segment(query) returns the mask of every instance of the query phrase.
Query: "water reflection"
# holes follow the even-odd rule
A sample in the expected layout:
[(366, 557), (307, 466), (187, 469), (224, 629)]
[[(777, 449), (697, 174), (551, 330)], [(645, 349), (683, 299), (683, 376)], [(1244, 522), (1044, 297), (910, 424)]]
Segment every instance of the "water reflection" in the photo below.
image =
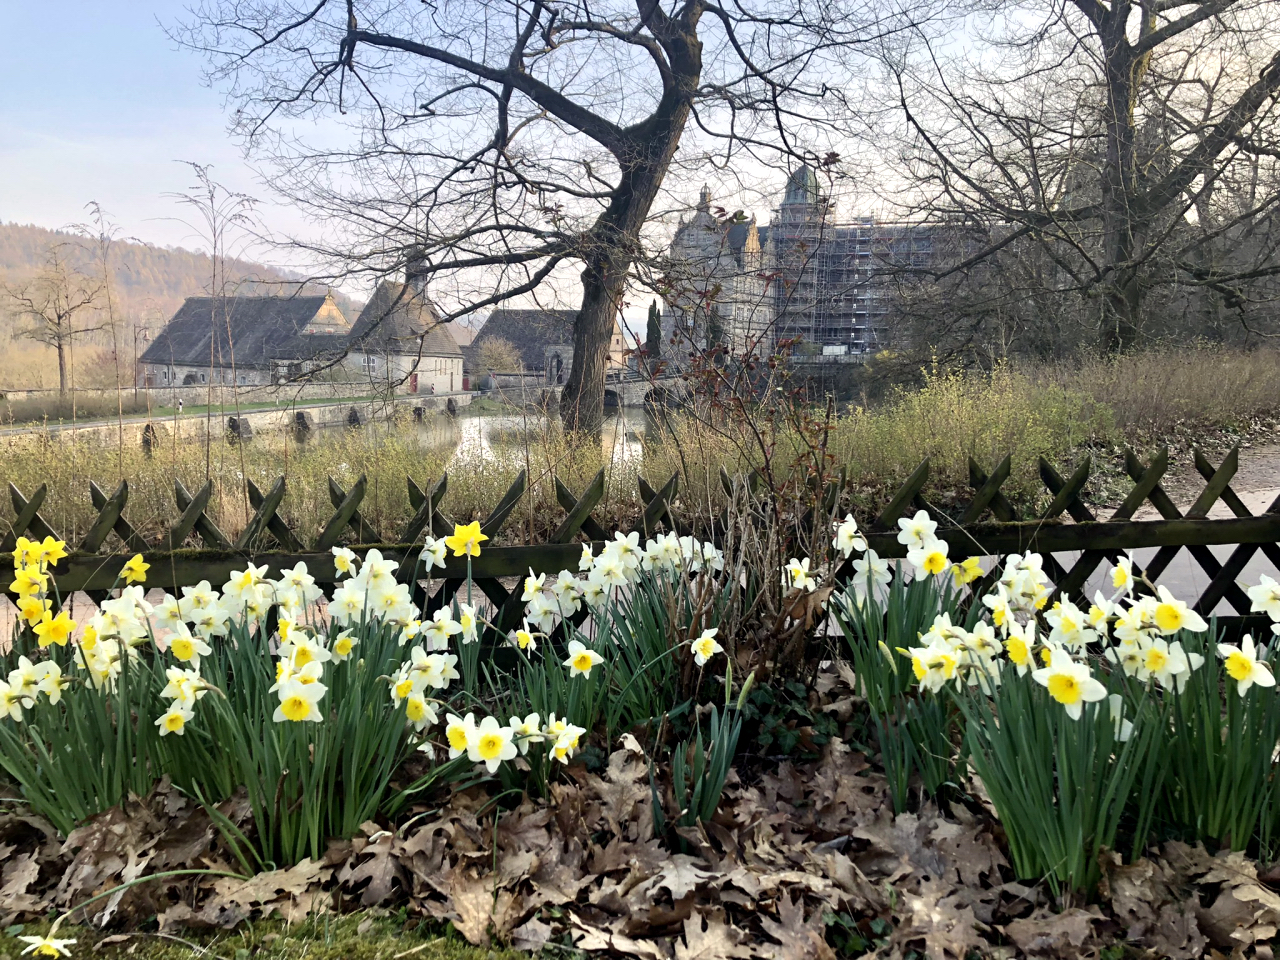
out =
[[(528, 442), (535, 443), (560, 436), (559, 420), (533, 412), (526, 414), (467, 414), (464, 408), (457, 417), (430, 414), (420, 421), (373, 422), (358, 428), (372, 437), (385, 436), (390, 432), (401, 438), (415, 438), (422, 449), (436, 451), (453, 450), (449, 464), (500, 459), (516, 453)], [(657, 431), (655, 423), (642, 408), (625, 408), (609, 412), (601, 431), (602, 454), (616, 460), (641, 459), (643, 440), (647, 429)]]

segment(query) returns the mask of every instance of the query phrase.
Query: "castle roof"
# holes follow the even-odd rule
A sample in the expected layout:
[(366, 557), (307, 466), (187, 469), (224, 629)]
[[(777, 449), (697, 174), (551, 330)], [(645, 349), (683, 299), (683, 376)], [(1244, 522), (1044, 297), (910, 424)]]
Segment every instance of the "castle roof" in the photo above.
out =
[(351, 331), (350, 344), (353, 349), (423, 356), (461, 356), (462, 352), (457, 341), (442, 322), (431, 304), (409, 284), (383, 280), (362, 311)]

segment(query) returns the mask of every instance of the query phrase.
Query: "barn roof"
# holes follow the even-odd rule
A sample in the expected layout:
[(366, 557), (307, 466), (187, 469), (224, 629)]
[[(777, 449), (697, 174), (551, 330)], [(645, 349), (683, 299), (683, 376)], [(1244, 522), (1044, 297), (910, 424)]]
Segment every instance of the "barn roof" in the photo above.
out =
[(350, 337), (351, 347), (405, 354), (428, 356), (462, 356), (458, 343), (426, 299), (410, 287), (398, 282), (385, 281), (380, 284), (354, 324)]
[(327, 295), (309, 296), (277, 296), (189, 297), (139, 358), (142, 362), (195, 366), (217, 366), (235, 365), (246, 368), (268, 368), (273, 360), (301, 360), (343, 349), (350, 325)]

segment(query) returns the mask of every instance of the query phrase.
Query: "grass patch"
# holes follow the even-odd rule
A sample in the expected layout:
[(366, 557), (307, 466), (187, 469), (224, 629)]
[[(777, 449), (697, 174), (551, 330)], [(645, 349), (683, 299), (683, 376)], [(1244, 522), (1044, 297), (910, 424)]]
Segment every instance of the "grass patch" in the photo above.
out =
[[(361, 512), (387, 539), (395, 539), (411, 515), (406, 476), (425, 488), (449, 471), (443, 511), (460, 522), (487, 516), (523, 469), (530, 487), (498, 538), (503, 543), (544, 540), (562, 518), (553, 476), (579, 494), (602, 467), (606, 469), (606, 496), (592, 515), (606, 528), (633, 525), (639, 513), (638, 474), (660, 487), (674, 473), (681, 474), (680, 512), (686, 519), (716, 515), (724, 504), (719, 471), (746, 472), (762, 462), (752, 422), (739, 422), (715, 410), (647, 424), (642, 459), (614, 460), (612, 433), (598, 442), (570, 443), (552, 418), (528, 414), (523, 426), (493, 434), (484, 448), (457, 447), (465, 419), (434, 418), (426, 425), (381, 423), (356, 431), (326, 431), (302, 444), (285, 432), (264, 433), (243, 445), (227, 445), (222, 438), (163, 445), (151, 459), (132, 441), (57, 435), (0, 439), (0, 482), (12, 482), (27, 495), (44, 482), (50, 490), (41, 514), (68, 542), (81, 538), (96, 516), (87, 493), (90, 479), (109, 491), (124, 477), (131, 486), (126, 517), (150, 536), (175, 522), (174, 481), (193, 491), (210, 478), (215, 486), (209, 513), (224, 532), (234, 537), (251, 514), (242, 482), (247, 477), (265, 490), (283, 474), (289, 488), (280, 514), (304, 541), (313, 539), (333, 512), (328, 485), (330, 476), (346, 490), (363, 474), (369, 487)], [(1031, 510), (1047, 497), (1037, 473), (1041, 455), (1065, 473), (1086, 453), (1095, 455), (1094, 499), (1106, 501), (1126, 443), (1146, 453), (1157, 442), (1183, 446), (1247, 434), (1280, 414), (1280, 397), (1272, 386), (1280, 366), (1280, 351), (1188, 348), (1052, 367), (998, 368), (989, 372), (928, 372), (919, 388), (900, 390), (873, 407), (852, 407), (835, 418), (829, 443), (836, 468), (846, 469), (854, 504), (869, 515), (877, 511), (926, 455), (932, 462), (927, 497), (940, 505), (969, 496), (969, 457), (990, 472), (1006, 453), (1013, 454), (1012, 473), (1002, 492), (1017, 506)], [(804, 444), (787, 428), (770, 435), (775, 466), (783, 470), (796, 459)], [(0, 521), (14, 514), (6, 501)]]
[[(397, 957), (416, 960), (528, 960), (529, 954), (497, 948), (475, 948), (464, 941), (450, 928), (407, 921), (402, 918), (356, 915), (311, 917), (290, 927), (274, 920), (245, 923), (231, 931), (205, 935), (169, 936), (145, 932), (121, 936), (84, 928), (62, 927), (58, 936), (76, 938), (72, 956), (153, 960), (257, 960), (393, 960)], [(0, 931), (0, 960), (17, 960), (25, 945), (15, 938), (20, 935), (44, 935), (49, 925), (26, 924)]]

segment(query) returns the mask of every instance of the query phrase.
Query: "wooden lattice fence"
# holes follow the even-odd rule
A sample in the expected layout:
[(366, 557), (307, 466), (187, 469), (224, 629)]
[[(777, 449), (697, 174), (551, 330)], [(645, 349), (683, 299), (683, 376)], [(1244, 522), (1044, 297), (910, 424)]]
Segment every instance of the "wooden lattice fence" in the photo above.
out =
[[(971, 502), (944, 515), (922, 499), (931, 464), (924, 460), (866, 532), (870, 547), (886, 558), (902, 558), (906, 550), (897, 540), (896, 520), (919, 508), (927, 509), (939, 522), (938, 535), (949, 543), (952, 558), (1038, 551), (1059, 594), (1077, 594), (1101, 564), (1133, 549), (1158, 548), (1144, 570), (1155, 581), (1184, 548), (1208, 579), (1194, 606), (1206, 616), (1224, 599), (1241, 619), (1237, 626), (1265, 627), (1266, 619), (1249, 615), (1249, 601), (1236, 581), (1258, 550), (1280, 569), (1280, 498), (1254, 517), (1230, 486), (1238, 468), (1238, 449), (1233, 449), (1216, 469), (1197, 451), (1194, 464), (1206, 483), (1202, 493), (1184, 514), (1160, 485), (1170, 462), (1166, 449), (1145, 465), (1130, 451), (1125, 466), (1134, 485), (1118, 509), (1098, 518), (1080, 498), (1092, 467), (1088, 457), (1065, 479), (1043, 458), (1038, 470), (1051, 501), (1036, 516), (1022, 516), (1000, 491), (1012, 468), (1008, 455), (989, 475), (970, 461)], [(98, 516), (73, 553), (55, 568), (60, 591), (102, 596), (114, 583), (127, 556), (142, 551), (151, 565), (147, 584), (171, 590), (205, 580), (219, 586), (249, 558), (276, 573), (303, 560), (322, 585), (331, 586), (336, 576), (330, 549), (345, 540), (359, 552), (374, 546), (401, 562), (401, 579), (411, 578), (424, 535), (452, 533), (453, 522), (440, 508), (448, 483), (447, 474), (426, 489), (407, 479), (413, 517), (397, 531), (378, 531), (359, 510), (367, 488), (363, 476), (347, 491), (330, 478), (329, 490), (334, 512), (312, 543), (306, 543), (279, 515), (287, 487), (282, 477), (265, 494), (249, 480), (246, 493), (255, 512), (235, 539), (224, 534), (206, 513), (213, 487), (208, 482), (193, 495), (178, 481), (173, 492), (181, 516), (161, 537), (149, 542), (124, 516), (130, 489), (124, 481), (109, 496), (91, 481), (90, 495)], [(507, 629), (520, 617), (519, 597), (502, 583), (531, 569), (537, 574), (577, 568), (581, 538), (599, 543), (613, 535), (591, 516), (606, 492), (603, 470), (579, 496), (556, 479), (555, 489), (564, 517), (545, 543), (487, 548), (472, 564), (474, 583), (501, 610), (499, 625)], [(679, 490), (679, 476), (672, 476), (659, 490), (639, 479), (643, 512), (635, 526), (645, 537), (659, 530), (690, 531), (673, 506)], [(18, 536), (59, 536), (40, 513), (48, 492), (44, 485), (28, 496), (8, 484), (16, 518), (0, 541), (0, 549), (11, 551)], [(428, 612), (449, 601), (464, 581), (466, 562), (451, 557), (441, 585), (430, 597), (418, 583), (415, 600)], [(485, 534), (495, 538), (528, 490), (523, 472), (480, 526)], [(1147, 501), (1157, 510), (1159, 520), (1132, 519)], [(1209, 520), (1209, 510), (1220, 501), (1235, 516)], [(1209, 548), (1223, 544), (1235, 546), (1226, 560), (1219, 560)], [(0, 565), (0, 590), (7, 591), (12, 573)], [(851, 562), (836, 571), (841, 580), (852, 576)], [(730, 492), (735, 482), (722, 471), (721, 481)], [(828, 489), (828, 503), (834, 503), (839, 489)], [(1079, 554), (1068, 561), (1051, 554)]]

